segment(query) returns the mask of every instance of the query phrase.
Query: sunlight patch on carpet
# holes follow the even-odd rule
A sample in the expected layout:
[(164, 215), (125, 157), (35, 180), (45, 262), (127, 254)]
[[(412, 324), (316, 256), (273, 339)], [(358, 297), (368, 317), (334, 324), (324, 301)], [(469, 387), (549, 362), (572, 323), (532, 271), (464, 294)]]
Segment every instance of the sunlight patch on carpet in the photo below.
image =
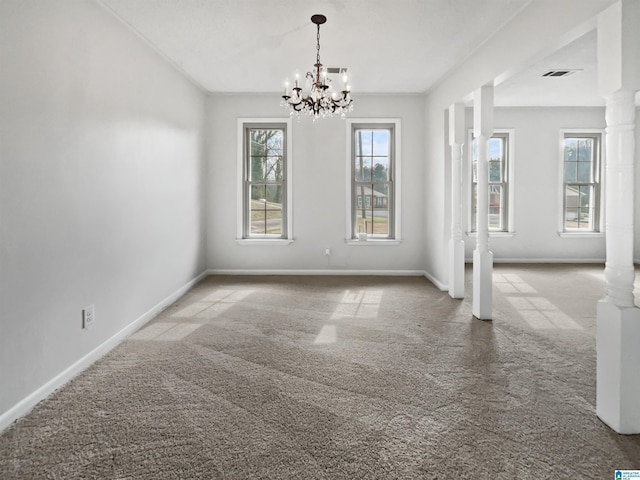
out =
[(323, 326), (319, 333), (316, 337), (313, 343), (317, 345), (318, 344), (332, 344), (336, 343), (337, 339), (337, 329), (336, 325), (332, 325), (328, 324)]
[(350, 318), (377, 318), (379, 308), (382, 298), (383, 290), (346, 290), (340, 302), (335, 309), (331, 317), (332, 320)]

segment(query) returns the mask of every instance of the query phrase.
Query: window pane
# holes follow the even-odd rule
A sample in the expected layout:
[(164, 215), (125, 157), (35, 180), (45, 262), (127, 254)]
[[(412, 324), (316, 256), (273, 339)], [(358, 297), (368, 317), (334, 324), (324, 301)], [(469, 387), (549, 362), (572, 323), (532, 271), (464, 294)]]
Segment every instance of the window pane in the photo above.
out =
[(577, 161), (578, 157), (578, 140), (574, 138), (568, 138), (564, 140), (564, 162), (571, 161)]
[[(371, 206), (367, 207), (366, 202), (371, 202), (370, 195), (358, 194), (356, 198), (356, 210), (354, 213), (354, 217), (356, 220), (356, 234), (363, 233), (372, 233), (372, 229), (373, 225), (372, 220), (372, 211)], [(364, 191), (364, 187), (360, 186), (356, 188), (358, 192)]]
[(356, 218), (356, 233), (364, 233), (388, 236), (390, 234), (389, 223), (389, 185), (375, 184), (356, 186), (357, 195), (356, 196), (354, 217)]
[(572, 207), (565, 207), (565, 228), (570, 229), (578, 228), (579, 214), (579, 209)]
[(265, 157), (259, 156), (251, 156), (251, 166), (249, 174), (249, 179), (252, 181), (264, 181), (265, 163)]
[(282, 156), (270, 156), (265, 159), (264, 166), (265, 164), (265, 168), (264, 179), (271, 181), (282, 181), (282, 177), (283, 171), (282, 166)]
[(489, 160), (502, 160), (503, 156), (503, 138), (489, 138)]
[(577, 182), (591, 182), (591, 162), (577, 162)]
[(265, 156), (271, 154), (278, 155), (282, 155), (283, 152), (284, 130), (268, 129), (250, 129), (250, 156)]
[(565, 188), (565, 207), (570, 208), (577, 208), (580, 204), (580, 190), (578, 186), (566, 185)]
[(591, 162), (592, 156), (592, 151), (593, 139), (587, 138), (582, 138), (578, 140), (578, 161), (583, 162)]
[(266, 185), (266, 199), (265, 206), (266, 220), (265, 233), (270, 234), (281, 234), (283, 230), (282, 223), (283, 219), (282, 210), (282, 199), (283, 189), (281, 185)]
[(266, 145), (263, 143), (263, 139), (259, 137), (261, 131), (251, 130), (250, 135), (250, 156), (264, 157), (267, 153)]
[(271, 130), (267, 132), (267, 155), (275, 155), (279, 156), (283, 155), (283, 146), (284, 132), (281, 130)]
[(250, 212), (250, 229), (251, 233), (265, 234), (265, 224), (266, 214), (265, 210), (266, 200), (266, 187), (263, 185), (251, 185)]
[(499, 185), (491, 185), (489, 189), (489, 204), (488, 208), (489, 216), (489, 230), (501, 230), (502, 228), (503, 193), (503, 187)]
[(473, 209), (472, 212), (472, 231), (477, 231), (477, 184), (473, 184), (472, 187)]
[[(251, 209), (251, 234), (265, 234), (265, 221), (266, 213), (264, 210), (260, 210), (261, 205), (258, 204), (256, 205), (257, 209), (255, 210)], [(253, 204), (257, 201), (252, 201), (252, 208)]]
[(580, 223), (579, 228), (590, 229), (591, 229), (591, 214), (592, 212), (590, 208), (581, 208), (580, 211), (579, 221)]
[(565, 174), (564, 182), (569, 183), (576, 182), (578, 178), (577, 169), (578, 162), (564, 162), (564, 176)]
[(355, 159), (355, 180), (358, 182), (371, 182), (371, 157), (367, 157), (357, 156)]
[(580, 186), (580, 206), (583, 207), (587, 207), (591, 205), (591, 187), (589, 186)]
[(375, 185), (372, 196), (373, 198), (372, 221), (373, 224), (372, 229), (373, 234), (383, 235), (387, 236), (389, 233), (389, 212), (388, 207), (389, 185)]
[(493, 160), (489, 162), (489, 182), (502, 182), (502, 162)]
[(251, 188), (251, 200), (257, 200), (261, 201), (266, 199), (266, 186), (264, 185), (252, 185)]
[(372, 155), (372, 130), (362, 130), (358, 129), (355, 133), (355, 155)]
[(281, 185), (251, 185), (250, 215), (250, 229), (252, 234), (281, 234), (283, 230), (282, 200), (283, 188)]
[(248, 174), (251, 181), (282, 181), (284, 131), (275, 129), (250, 129), (249, 133), (250, 149), (250, 166)]
[(593, 187), (589, 186), (573, 186), (569, 185), (565, 187), (565, 228), (570, 229), (578, 229), (593, 230), (593, 221), (594, 209), (591, 203)]
[(373, 155), (387, 156), (388, 158), (390, 151), (390, 134), (389, 130), (373, 130)]
[(389, 180), (389, 157), (377, 157), (373, 159), (374, 163), (372, 174), (372, 182), (385, 182)]

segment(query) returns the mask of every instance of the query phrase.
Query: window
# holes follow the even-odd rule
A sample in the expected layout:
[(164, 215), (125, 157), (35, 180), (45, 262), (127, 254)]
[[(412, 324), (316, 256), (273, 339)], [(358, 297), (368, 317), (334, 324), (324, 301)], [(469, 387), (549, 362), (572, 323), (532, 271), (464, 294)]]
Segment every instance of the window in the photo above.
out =
[(348, 187), (349, 203), (347, 240), (399, 240), (399, 207), (398, 202), (399, 180), (399, 120), (348, 120), (349, 136), (348, 146), (349, 152), (349, 175), (350, 183)]
[(584, 132), (565, 132), (562, 135), (562, 231), (567, 232), (598, 232), (600, 223), (600, 181), (601, 133), (597, 132), (588, 133)]
[(239, 171), (241, 182), (239, 189), (240, 198), (238, 203), (240, 207), (238, 235), (239, 240), (257, 240), (264, 244), (271, 240), (288, 240), (291, 236), (290, 206), (291, 198), (288, 182), (290, 175), (290, 148), (287, 137), (290, 120), (271, 121), (261, 120), (250, 121), (241, 119), (239, 123), (239, 159)]
[[(488, 184), (489, 195), (488, 216), (489, 232), (508, 232), (513, 230), (512, 197), (510, 186), (513, 177), (511, 156), (513, 151), (512, 144), (513, 131), (496, 131), (489, 141), (489, 148), (488, 169), (489, 173)], [(477, 232), (477, 169), (478, 153), (477, 142), (471, 133), (472, 148), (471, 153), (471, 193), (470, 223), (472, 232)]]

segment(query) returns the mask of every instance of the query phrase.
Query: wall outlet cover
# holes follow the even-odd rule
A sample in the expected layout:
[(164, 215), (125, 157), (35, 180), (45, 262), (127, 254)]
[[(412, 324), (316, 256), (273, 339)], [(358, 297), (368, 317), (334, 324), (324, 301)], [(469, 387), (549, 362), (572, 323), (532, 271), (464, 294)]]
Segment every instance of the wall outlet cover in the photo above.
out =
[(82, 310), (82, 329), (88, 329), (93, 325), (95, 321), (95, 305), (90, 305)]

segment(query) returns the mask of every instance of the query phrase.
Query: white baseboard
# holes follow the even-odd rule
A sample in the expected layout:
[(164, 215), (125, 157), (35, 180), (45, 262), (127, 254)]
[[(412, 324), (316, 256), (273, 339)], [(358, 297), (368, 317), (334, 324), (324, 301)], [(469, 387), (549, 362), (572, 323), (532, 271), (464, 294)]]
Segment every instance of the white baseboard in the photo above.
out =
[(168, 306), (174, 302), (208, 274), (205, 271), (164, 299), (138, 318), (59, 374), (37, 389), (0, 416), (0, 432), (5, 430), (18, 419), (29, 413), (38, 403), (86, 369), (147, 323)]
[[(511, 263), (518, 264), (516, 263), (529, 264), (586, 264), (591, 263), (600, 264), (604, 264), (605, 260), (604, 258), (582, 258), (578, 259), (572, 258), (494, 258), (493, 261), (494, 264), (503, 263)], [(464, 263), (473, 263), (473, 258), (466, 258)]]
[(424, 276), (438, 288), (439, 290), (444, 291), (448, 291), (449, 288), (448, 285), (440, 281), (434, 277), (434, 276), (427, 272), (424, 272)]
[(321, 270), (315, 269), (282, 269), (278, 270), (238, 269), (209, 269), (206, 274), (213, 275), (315, 275), (364, 276), (423, 276), (433, 283), (436, 287), (442, 291), (448, 291), (447, 285), (439, 281), (434, 277), (425, 271), (413, 270), (351, 270), (325, 269)]
[(425, 271), (411, 270), (359, 270), (337, 269), (211, 269), (207, 271), (207, 275), (318, 275), (355, 276), (423, 276)]

